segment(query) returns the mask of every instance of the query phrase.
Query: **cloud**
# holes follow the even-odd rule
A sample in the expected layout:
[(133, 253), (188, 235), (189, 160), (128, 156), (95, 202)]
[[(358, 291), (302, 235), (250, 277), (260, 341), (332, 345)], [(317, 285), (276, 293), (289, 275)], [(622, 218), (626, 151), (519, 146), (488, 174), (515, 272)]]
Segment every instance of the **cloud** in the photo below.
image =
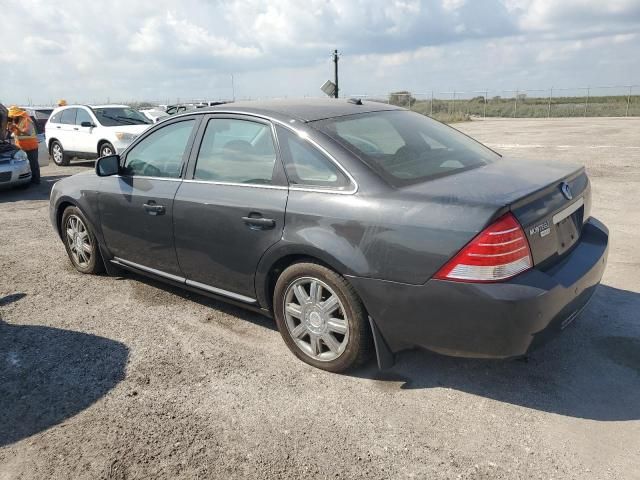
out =
[(1, 93), (5, 101), (23, 102), (27, 97), (45, 103), (60, 97), (81, 101), (187, 98), (229, 98), (232, 94), (230, 77), (234, 74), (237, 97), (318, 95), (318, 86), (332, 74), (330, 54), (335, 47), (341, 50), (342, 92), (366, 93), (405, 88), (411, 90), (534, 87), (564, 84), (640, 82), (640, 65), (636, 57), (640, 44), (640, 0), (391, 0), (227, 0), (221, 1), (119, 0), (88, 2), (81, 0), (24, 0), (3, 11), (3, 38), (20, 39), (0, 54), (0, 68), (3, 72)]

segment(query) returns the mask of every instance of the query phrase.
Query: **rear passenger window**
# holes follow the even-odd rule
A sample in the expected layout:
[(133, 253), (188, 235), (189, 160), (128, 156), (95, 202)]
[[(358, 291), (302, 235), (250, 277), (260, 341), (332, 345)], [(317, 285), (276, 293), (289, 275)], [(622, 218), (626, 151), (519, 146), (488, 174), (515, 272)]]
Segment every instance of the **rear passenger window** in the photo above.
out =
[(207, 125), (198, 154), (194, 175), (194, 179), (210, 181), (253, 184), (272, 184), (276, 159), (274, 144), (270, 126), (265, 124), (247, 120), (229, 119), (210, 119)]
[(317, 148), (288, 129), (278, 126), (277, 131), (280, 147), (283, 153), (285, 164), (285, 170), (290, 184), (304, 186), (337, 188), (341, 189), (349, 186), (349, 180), (340, 170), (336, 164), (330, 160)]
[(69, 109), (67, 109), (62, 112), (61, 121), (62, 124), (75, 124), (75, 121), (77, 109), (73, 108)]

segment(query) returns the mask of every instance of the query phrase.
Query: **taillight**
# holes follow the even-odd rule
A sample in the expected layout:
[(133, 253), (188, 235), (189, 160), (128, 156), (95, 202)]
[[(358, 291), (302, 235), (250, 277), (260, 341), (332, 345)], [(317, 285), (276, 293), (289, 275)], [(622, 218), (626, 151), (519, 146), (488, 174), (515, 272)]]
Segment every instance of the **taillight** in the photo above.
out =
[(510, 212), (501, 217), (479, 234), (434, 275), (436, 279), (469, 282), (494, 282), (509, 278), (529, 269), (533, 266), (530, 249), (523, 230), (518, 222)]

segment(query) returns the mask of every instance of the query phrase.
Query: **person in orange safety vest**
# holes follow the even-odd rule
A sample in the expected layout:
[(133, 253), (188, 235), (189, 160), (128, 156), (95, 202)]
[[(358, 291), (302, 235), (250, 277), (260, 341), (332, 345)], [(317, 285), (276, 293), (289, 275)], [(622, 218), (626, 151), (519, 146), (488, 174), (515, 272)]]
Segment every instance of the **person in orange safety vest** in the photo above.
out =
[(16, 146), (24, 151), (29, 159), (32, 175), (32, 182), (36, 184), (40, 184), (40, 170), (38, 160), (38, 142), (35, 125), (27, 112), (15, 106), (11, 106), (8, 111), (9, 120), (8, 129), (12, 132)]

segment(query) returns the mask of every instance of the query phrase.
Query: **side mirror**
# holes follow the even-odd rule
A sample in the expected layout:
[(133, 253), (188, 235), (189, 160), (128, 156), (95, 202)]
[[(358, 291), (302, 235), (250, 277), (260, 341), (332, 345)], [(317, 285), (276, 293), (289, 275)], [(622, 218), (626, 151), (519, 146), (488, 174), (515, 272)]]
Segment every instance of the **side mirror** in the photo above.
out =
[(96, 174), (101, 177), (108, 176), (117, 175), (120, 170), (120, 155), (110, 155), (99, 158), (96, 163)]
[(92, 128), (96, 126), (91, 122), (87, 121), (83, 121), (82, 123), (81, 121), (81, 127), (87, 127)]

